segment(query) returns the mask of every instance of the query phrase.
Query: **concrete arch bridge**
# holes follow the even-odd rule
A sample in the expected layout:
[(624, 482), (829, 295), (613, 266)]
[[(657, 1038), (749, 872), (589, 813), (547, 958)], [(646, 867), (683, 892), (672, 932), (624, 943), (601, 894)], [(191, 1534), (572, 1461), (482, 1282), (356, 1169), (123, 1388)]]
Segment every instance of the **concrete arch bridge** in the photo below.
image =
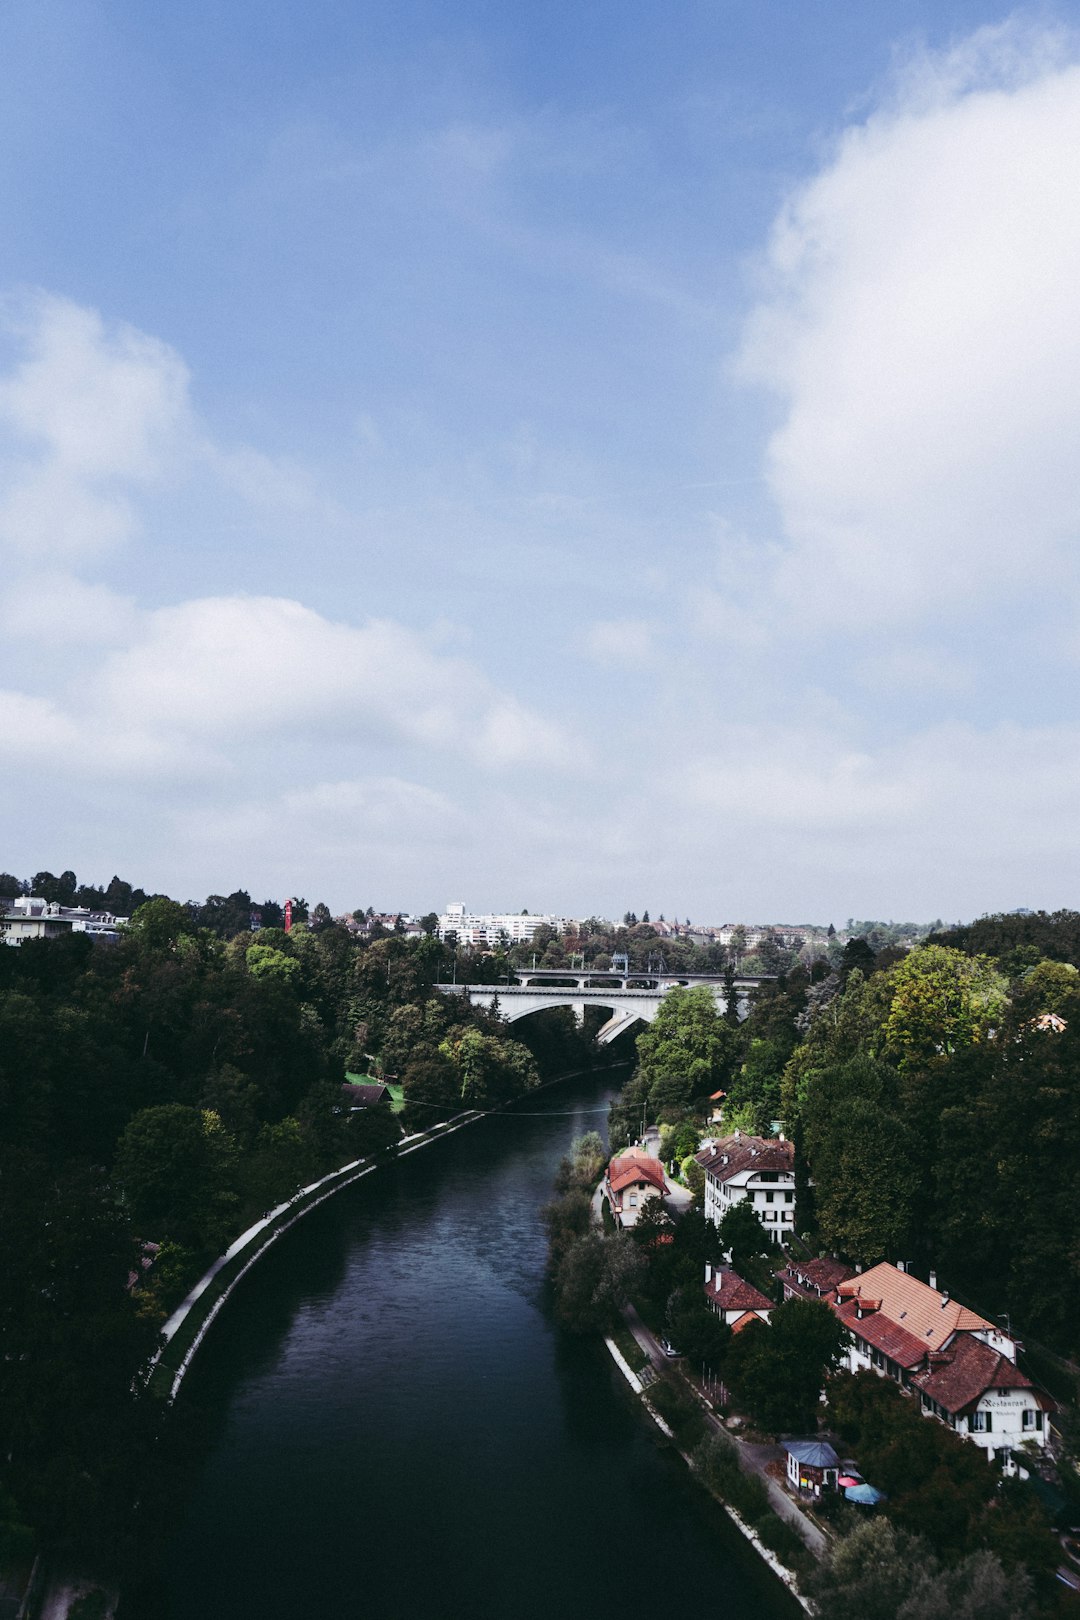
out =
[[(497, 1010), (508, 1024), (553, 1007), (571, 1007), (578, 1023), (583, 1025), (586, 1006), (600, 1006), (611, 1013), (595, 1037), (600, 1044), (608, 1044), (638, 1021), (651, 1022), (656, 1016), (665, 995), (675, 988), (708, 985), (720, 1012), (727, 1009), (726, 983), (720, 976), (592, 973), (574, 970), (521, 970), (515, 975), (519, 982), (499, 984), (438, 984), (437, 989), (444, 994), (466, 996), (474, 1004)], [(746, 1017), (748, 995), (764, 980), (739, 977), (734, 984), (739, 1016)]]

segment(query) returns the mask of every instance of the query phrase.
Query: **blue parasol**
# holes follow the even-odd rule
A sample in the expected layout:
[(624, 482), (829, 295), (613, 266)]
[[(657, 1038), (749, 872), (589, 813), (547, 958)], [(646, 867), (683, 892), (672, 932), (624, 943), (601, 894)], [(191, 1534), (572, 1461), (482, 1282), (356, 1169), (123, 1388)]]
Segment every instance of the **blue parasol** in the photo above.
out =
[(884, 1494), (869, 1484), (864, 1482), (859, 1484), (851, 1486), (845, 1488), (845, 1497), (849, 1500), (869, 1505), (874, 1505), (881, 1501), (885, 1500)]

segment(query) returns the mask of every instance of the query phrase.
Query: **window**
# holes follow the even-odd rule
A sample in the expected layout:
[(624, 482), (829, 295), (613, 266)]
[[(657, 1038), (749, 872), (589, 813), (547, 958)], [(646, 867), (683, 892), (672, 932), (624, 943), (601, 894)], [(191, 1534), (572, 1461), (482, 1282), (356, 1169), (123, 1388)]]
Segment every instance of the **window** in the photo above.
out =
[(771, 1191), (765, 1193), (765, 1200), (767, 1204), (772, 1204), (774, 1200), (775, 1194)]
[(785, 1192), (784, 1197), (785, 1203), (790, 1204), (794, 1201), (794, 1192)]
[(628, 1205), (632, 1208), (636, 1208), (638, 1203), (638, 1196), (635, 1192), (628, 1195)]
[(969, 1427), (972, 1433), (987, 1433), (992, 1432), (992, 1413), (985, 1411), (978, 1410), (971, 1414)]
[(1041, 1431), (1043, 1427), (1043, 1414), (1041, 1409), (1024, 1409), (1023, 1414), (1022, 1426), (1024, 1430), (1034, 1430)]

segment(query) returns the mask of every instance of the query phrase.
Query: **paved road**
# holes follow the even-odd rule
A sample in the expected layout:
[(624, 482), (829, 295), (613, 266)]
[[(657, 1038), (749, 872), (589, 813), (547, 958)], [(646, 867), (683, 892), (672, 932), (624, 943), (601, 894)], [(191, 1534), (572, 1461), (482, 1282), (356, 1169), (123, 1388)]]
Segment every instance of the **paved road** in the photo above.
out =
[[(820, 1557), (826, 1545), (826, 1537), (775, 1479), (766, 1472), (768, 1464), (786, 1459), (783, 1448), (776, 1444), (747, 1441), (730, 1432), (718, 1416), (710, 1411), (706, 1413), (706, 1422), (714, 1432), (723, 1436), (735, 1445), (743, 1472), (759, 1474), (765, 1484), (773, 1510), (793, 1528), (814, 1555)], [(662, 1367), (666, 1361), (655, 1336), (642, 1320), (633, 1305), (623, 1307), (626, 1320), (638, 1343), (649, 1356), (655, 1368)]]

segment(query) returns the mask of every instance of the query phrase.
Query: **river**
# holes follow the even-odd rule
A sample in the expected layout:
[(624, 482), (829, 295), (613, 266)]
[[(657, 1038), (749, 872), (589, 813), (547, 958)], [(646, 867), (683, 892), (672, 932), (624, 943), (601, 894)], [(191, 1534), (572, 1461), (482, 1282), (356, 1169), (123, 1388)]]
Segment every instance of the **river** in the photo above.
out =
[(343, 1620), (370, 1615), (381, 1620), (575, 1620), (632, 1608), (681, 1607), (729, 1620), (783, 1620), (802, 1612), (641, 1416), (601, 1344), (571, 1339), (554, 1328), (546, 1304), (541, 1207), (550, 1196), (555, 1168), (574, 1135), (603, 1126), (611, 1076), (567, 1081), (505, 1116), (489, 1118), (369, 1176), (310, 1215), (249, 1274), (211, 1332), (179, 1399), (209, 1413), (211, 1439), (183, 1504), (145, 1611), (159, 1620)]

